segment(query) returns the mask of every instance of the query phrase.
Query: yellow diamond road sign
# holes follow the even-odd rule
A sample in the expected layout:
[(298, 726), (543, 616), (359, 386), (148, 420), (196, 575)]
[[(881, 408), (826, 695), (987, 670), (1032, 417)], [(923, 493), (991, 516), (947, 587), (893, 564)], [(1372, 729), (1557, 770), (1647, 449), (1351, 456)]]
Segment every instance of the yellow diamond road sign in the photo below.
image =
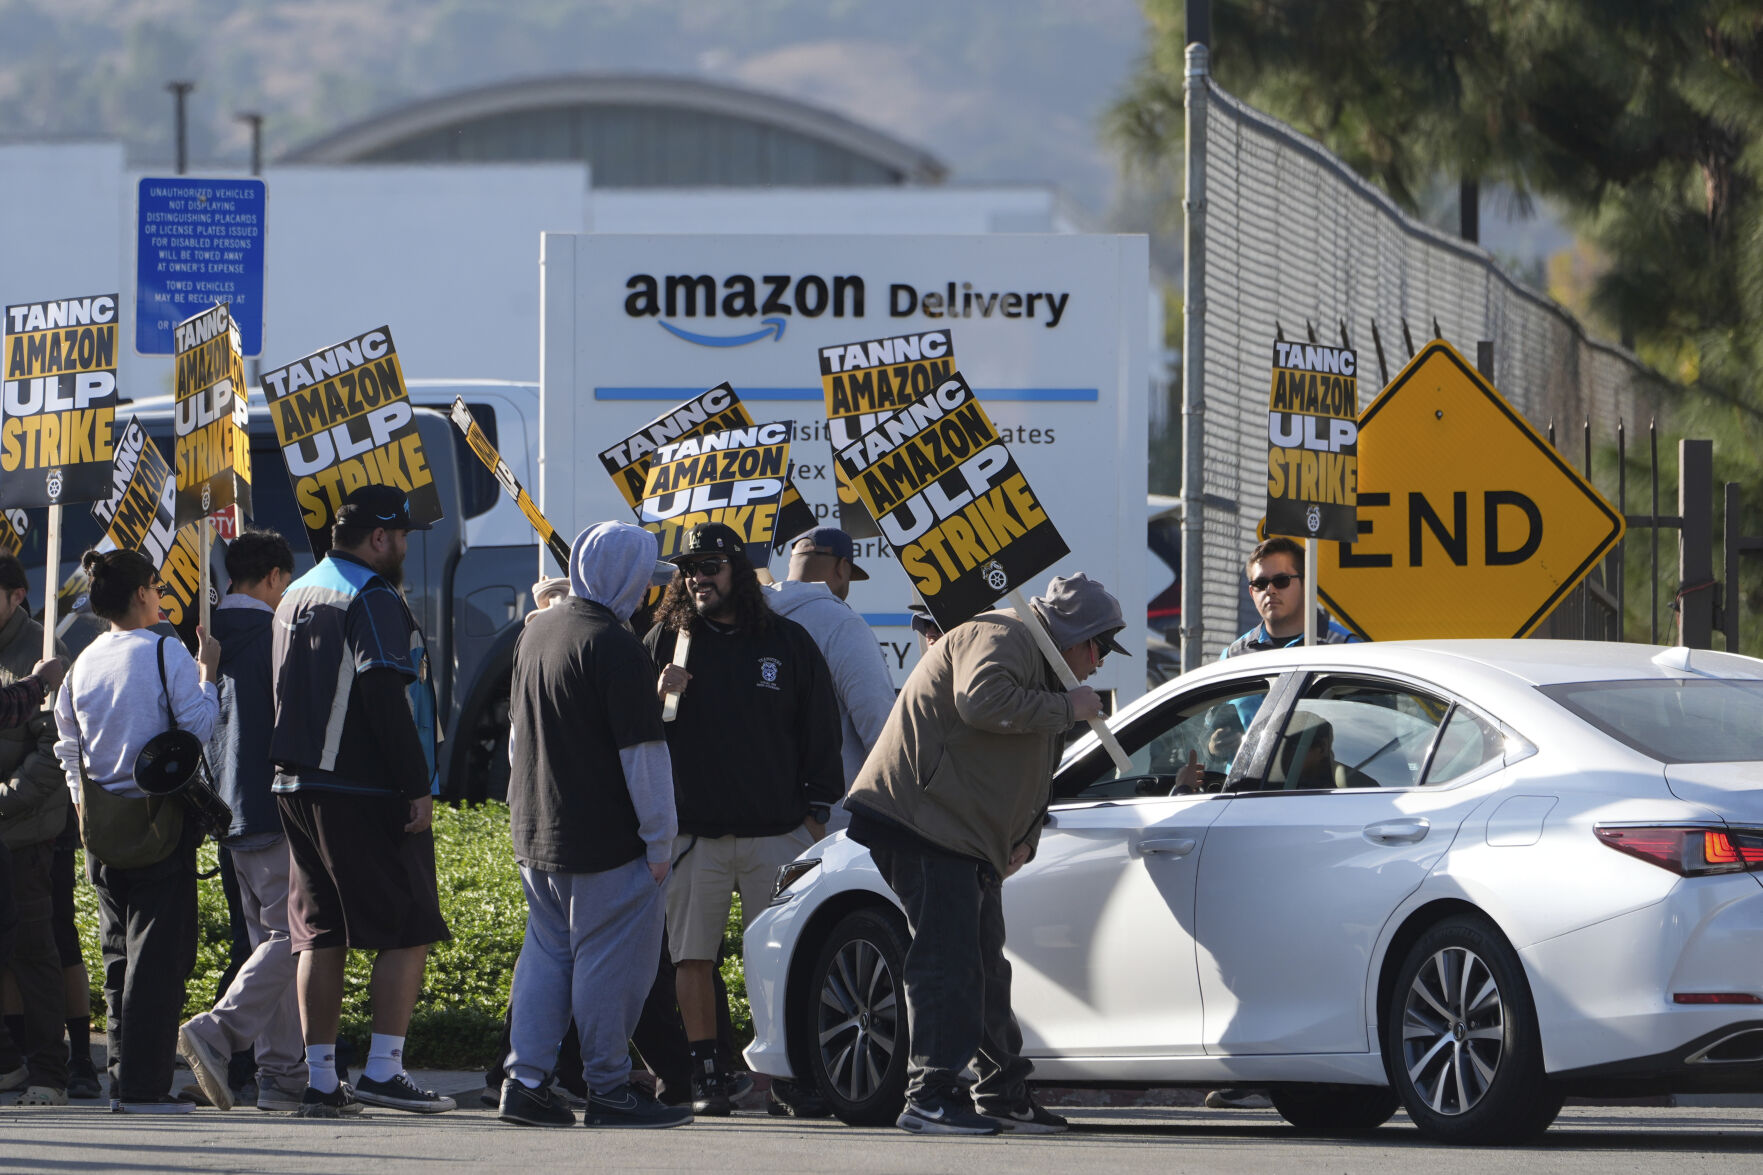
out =
[(1527, 636), (1621, 539), (1625, 521), (1455, 349), (1439, 340), (1423, 348), (1360, 417), (1357, 543), (1319, 543), (1318, 592), (1324, 603), (1348, 626), (1373, 640), (1443, 637)]

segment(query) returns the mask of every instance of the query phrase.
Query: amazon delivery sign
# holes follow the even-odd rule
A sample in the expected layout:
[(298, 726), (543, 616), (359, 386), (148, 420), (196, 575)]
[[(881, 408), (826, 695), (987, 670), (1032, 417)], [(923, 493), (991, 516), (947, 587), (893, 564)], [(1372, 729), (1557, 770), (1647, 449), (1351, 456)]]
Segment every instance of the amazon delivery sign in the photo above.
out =
[[(795, 421), (787, 475), (823, 525), (841, 521), (833, 442), (863, 423), (859, 416), (892, 411), (875, 390), (847, 405), (829, 393), (830, 373), (862, 375), (858, 387), (918, 394), (914, 357), (872, 344), (930, 340), (957, 356), (962, 375), (1072, 550), (1027, 591), (1037, 595), (1050, 575), (1085, 571), (1118, 595), (1129, 623), (1122, 641), (1137, 654), (1144, 646), (1147, 362), (1151, 334), (1147, 242), (1138, 236), (636, 236), (545, 234), (542, 245), (541, 506), (566, 536), (606, 518), (635, 520), (631, 504), (593, 455), (726, 382), (756, 422)], [(847, 516), (868, 580), (852, 583), (848, 602), (872, 624), (897, 686), (917, 659), (907, 608), (917, 597), (887, 538)], [(1096, 684), (1128, 700), (1143, 690), (1143, 659), (1106, 662)], [(787, 574), (787, 551), (772, 557), (772, 574)]]

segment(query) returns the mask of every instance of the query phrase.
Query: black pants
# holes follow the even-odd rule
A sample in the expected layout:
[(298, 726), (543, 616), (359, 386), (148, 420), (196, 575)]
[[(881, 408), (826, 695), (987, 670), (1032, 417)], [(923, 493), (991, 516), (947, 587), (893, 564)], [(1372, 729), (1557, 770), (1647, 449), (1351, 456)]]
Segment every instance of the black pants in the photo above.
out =
[(21, 1003), (22, 1038), (14, 1040), (0, 1028), (0, 1070), (15, 1068), (14, 1053), (22, 1056), (29, 1066), (28, 1085), (65, 1090), (68, 1076), (68, 1056), (62, 1042), (65, 1014), (65, 990), (54, 931), (51, 880), (55, 844), (52, 840), (13, 849), (13, 892), (18, 918), (9, 968), (15, 980)]
[(913, 1099), (960, 1093), (962, 1071), (972, 1062), (979, 1078), (971, 1093), (982, 1108), (1020, 1106), (1032, 1065), (1021, 1057), (1022, 1038), (1010, 1004), (1011, 969), (1003, 954), (1005, 934), (1000, 881), (988, 867), (945, 854), (895, 847), (877, 847), (870, 850), (877, 868), (903, 904), (913, 938), (902, 967), (910, 1038), (908, 1096)]
[(137, 869), (121, 869), (104, 865), (88, 854), (88, 875), (97, 890), (104, 971), (103, 987), (108, 1007), (107, 1039), (111, 1097), (126, 1101), (152, 1101), (168, 1094), (172, 1084), (177, 1033), (184, 1003), (186, 981), (194, 966), (197, 942), (195, 851), (201, 839), (193, 824), (187, 823), (179, 847), (164, 861)]

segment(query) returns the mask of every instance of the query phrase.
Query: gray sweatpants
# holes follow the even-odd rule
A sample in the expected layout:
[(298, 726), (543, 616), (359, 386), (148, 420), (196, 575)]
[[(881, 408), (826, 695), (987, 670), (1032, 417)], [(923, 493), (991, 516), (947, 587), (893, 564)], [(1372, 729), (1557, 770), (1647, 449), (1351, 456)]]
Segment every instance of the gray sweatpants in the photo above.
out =
[(509, 1075), (540, 1083), (553, 1072), (561, 1039), (573, 1015), (579, 1032), (584, 1081), (592, 1092), (607, 1093), (628, 1081), (631, 1068), (628, 1043), (654, 979), (663, 933), (664, 909), (661, 887), (655, 883), (643, 858), (601, 873), (549, 873), (520, 867), (529, 910), (525, 937), (512, 984), (511, 1051), (504, 1065)]

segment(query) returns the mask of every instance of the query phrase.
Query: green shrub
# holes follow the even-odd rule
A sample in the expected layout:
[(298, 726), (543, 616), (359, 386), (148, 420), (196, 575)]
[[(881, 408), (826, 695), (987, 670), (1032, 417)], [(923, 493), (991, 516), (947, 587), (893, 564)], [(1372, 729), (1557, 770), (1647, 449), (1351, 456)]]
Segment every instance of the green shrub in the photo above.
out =
[[(483, 1068), (497, 1052), (512, 975), (524, 935), (526, 904), (509, 837), (507, 806), (491, 803), (459, 810), (442, 805), (434, 809), (439, 899), (453, 938), (433, 948), (407, 1039), (406, 1059), (413, 1068)], [(185, 1018), (210, 1008), (228, 961), (229, 929), (224, 895), (218, 876), (198, 884), (198, 958), (186, 988)], [(351, 951), (346, 976), (341, 1035), (357, 1044), (362, 1058), (371, 1030), (368, 988), (372, 954)], [(105, 1022), (95, 890), (83, 881), (76, 889), (76, 920), (92, 984), (91, 1004), (95, 1029)], [(741, 924), (738, 897), (725, 934), (726, 958), (722, 967), (739, 1045), (751, 1040), (751, 1020), (741, 968)], [(201, 847), (199, 863), (204, 872), (215, 867), (217, 850), (211, 840)]]

